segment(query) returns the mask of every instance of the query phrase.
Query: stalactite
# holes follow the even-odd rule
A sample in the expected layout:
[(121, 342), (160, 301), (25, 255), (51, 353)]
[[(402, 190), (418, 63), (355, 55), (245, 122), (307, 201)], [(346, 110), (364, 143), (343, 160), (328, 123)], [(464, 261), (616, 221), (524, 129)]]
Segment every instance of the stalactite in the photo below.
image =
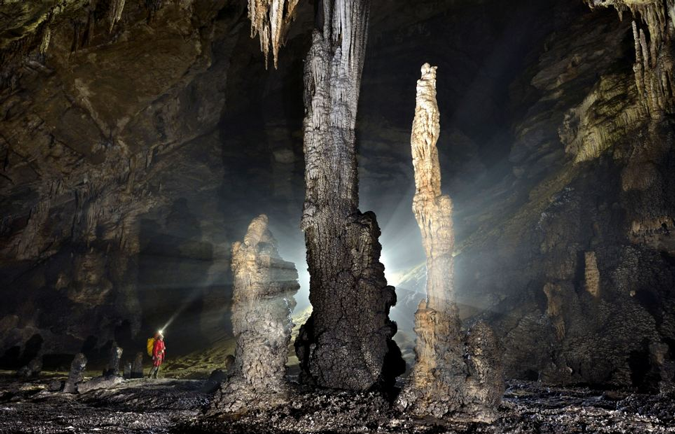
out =
[(51, 31), (50, 27), (47, 26), (44, 32), (40, 46), (39, 50), (41, 54), (45, 54), (49, 47), (51, 39)]
[(264, 53), (266, 68), (268, 64), (269, 51), (272, 50), (275, 68), (278, 68), (278, 56), (280, 48), (285, 42), (285, 38), (289, 27), (294, 18), (296, 10), (299, 0), (248, 0), (248, 15), (251, 22), (251, 37), (259, 36), (261, 51)]
[(436, 99), (436, 68), (424, 63), (421, 78), (417, 83), (416, 109), (412, 128), (411, 143), (416, 191), (413, 201), (413, 211), (421, 231), (427, 262), (426, 299), (421, 302), (415, 315), (416, 349), (416, 362), (408, 382), (397, 402), (402, 408), (419, 416), (449, 417), (477, 421), (490, 421), (495, 419), (503, 390), (502, 370), (497, 342), (492, 330), (483, 323), (477, 324), (466, 337), (462, 331), (457, 306), (454, 300), (453, 275), (453, 260), (454, 238), (452, 223), (452, 204), (450, 198), (441, 192), (441, 172), (436, 144), (440, 133), (440, 116)]
[(229, 412), (276, 405), (285, 402), (287, 389), (285, 371), (292, 328), (291, 313), (295, 305), (294, 294), (299, 288), (295, 266), (291, 263), (282, 260), (277, 251), (277, 244), (268, 228), (268, 216), (262, 215), (252, 221), (243, 242), (234, 243), (232, 251), (232, 269), (234, 281), (232, 313), (233, 333), (237, 340), (233, 373), (223, 385), (213, 402), (213, 411), (218, 412)]
[(295, 344), (301, 367), (301, 381), (325, 387), (366, 391), (374, 386), (391, 386), (396, 376), (404, 371), (404, 366), (399, 350), (392, 339), (397, 327), (387, 316), (396, 299), (394, 288), (387, 285), (380, 259), (379, 229), (374, 213), (358, 211), (358, 182), (354, 131), (368, 23), (369, 0), (324, 0), (322, 27), (314, 31), (312, 44), (305, 63), (305, 104), (304, 139), (306, 195), (302, 220), (310, 275), (310, 298), (313, 308), (312, 316), (301, 329)]
[(109, 15), (110, 25), (109, 30), (111, 33), (116, 23), (120, 21), (125, 5), (125, 0), (112, 0), (110, 4)]

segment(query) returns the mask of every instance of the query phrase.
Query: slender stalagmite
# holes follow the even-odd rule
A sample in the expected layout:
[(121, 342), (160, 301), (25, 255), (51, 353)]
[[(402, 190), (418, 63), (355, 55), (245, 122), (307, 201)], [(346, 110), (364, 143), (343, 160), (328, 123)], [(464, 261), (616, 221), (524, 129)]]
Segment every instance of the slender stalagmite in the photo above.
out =
[(453, 259), (454, 239), (452, 221), (452, 203), (449, 197), (441, 193), (441, 172), (436, 144), (440, 133), (440, 117), (436, 97), (436, 68), (424, 63), (421, 70), (422, 76), (417, 83), (416, 107), (411, 136), (412, 155), (415, 177), (416, 193), (413, 200), (413, 211), (421, 231), (427, 262), (426, 300), (422, 300), (415, 315), (415, 330), (417, 334), (416, 353), (417, 359), (408, 383), (399, 397), (398, 405), (417, 415), (441, 417), (450, 416), (468, 420), (487, 421), (494, 420), (503, 389), (497, 344), (491, 330), (483, 323), (476, 324), (467, 337), (462, 331), (458, 311), (454, 298), (453, 277)]
[(214, 399), (213, 410), (217, 412), (232, 412), (248, 409), (274, 406), (285, 402), (287, 395), (287, 386), (285, 378), (285, 365), (287, 361), (292, 328), (291, 313), (295, 305), (294, 295), (298, 288), (297, 273), (294, 264), (282, 260), (277, 251), (277, 243), (268, 228), (268, 216), (262, 215), (253, 220), (242, 243), (233, 244), (232, 267), (234, 281), (232, 315), (233, 333), (237, 340), (233, 371)]
[(302, 222), (305, 234), (310, 277), (310, 299), (314, 312), (301, 330), (295, 345), (301, 365), (301, 381), (325, 387), (358, 390), (393, 384), (394, 379), (404, 368), (398, 347), (391, 339), (396, 331), (396, 325), (388, 319), (389, 308), (395, 304), (395, 289), (386, 283), (383, 265), (379, 262), (381, 247), (378, 241), (380, 231), (373, 212), (362, 214), (358, 209), (358, 187), (355, 145), (355, 125), (360, 85), (366, 45), (369, 8), (369, 0), (324, 0), (317, 3), (317, 15), (313, 41), (305, 63), (305, 102), (304, 141), (306, 194)]

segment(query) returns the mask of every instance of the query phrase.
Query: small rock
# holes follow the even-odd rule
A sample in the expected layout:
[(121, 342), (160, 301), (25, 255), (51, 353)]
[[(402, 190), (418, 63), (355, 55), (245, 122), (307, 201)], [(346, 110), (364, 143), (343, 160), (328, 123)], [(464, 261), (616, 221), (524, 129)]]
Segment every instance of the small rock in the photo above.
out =
[(63, 391), (67, 393), (77, 393), (77, 385), (83, 381), (84, 371), (86, 367), (87, 362), (87, 358), (82, 353), (78, 353), (75, 357), (71, 365), (69, 376), (64, 386)]
[(54, 380), (50, 382), (48, 386), (48, 390), (52, 392), (56, 392), (61, 391), (64, 385), (64, 382), (59, 380)]
[(122, 383), (123, 379), (118, 376), (107, 377), (101, 376), (93, 379), (84, 383), (80, 383), (77, 387), (77, 391), (80, 393), (84, 393), (88, 392), (92, 390), (101, 389), (105, 389), (113, 387), (118, 384)]

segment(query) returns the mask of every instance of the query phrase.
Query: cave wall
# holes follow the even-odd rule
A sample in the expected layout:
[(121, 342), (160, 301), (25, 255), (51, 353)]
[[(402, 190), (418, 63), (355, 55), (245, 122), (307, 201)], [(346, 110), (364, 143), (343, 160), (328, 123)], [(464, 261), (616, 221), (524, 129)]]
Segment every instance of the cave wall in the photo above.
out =
[(486, 315), (500, 333), (505, 347), (506, 377), (554, 382), (634, 386), (646, 390), (657, 390), (661, 364), (654, 361), (659, 353), (673, 359), (674, 280), (672, 231), (673, 225), (673, 128), (669, 112), (653, 118), (640, 99), (632, 66), (635, 57), (630, 19), (619, 20), (611, 11), (597, 10), (547, 39), (545, 49), (523, 77), (512, 85), (513, 110), (522, 118), (513, 123), (516, 139), (508, 156), (514, 171), (501, 182), (508, 194), (485, 196), (484, 223), (463, 241), (457, 267), (463, 270), (459, 284), (464, 304), (492, 312)]
[[(44, 353), (74, 353), (85, 347), (99, 347), (114, 338), (127, 342), (162, 325), (153, 315), (159, 315), (164, 322), (184, 296), (175, 289), (198, 287), (214, 275), (227, 274), (227, 266), (217, 262), (230, 249), (218, 197), (223, 178), (220, 122), (229, 65), (236, 41), (233, 37), (245, 19), (245, 10), (235, 2), (155, 2), (127, 4), (119, 21), (113, 24), (108, 1), (91, 2), (63, 2), (31, 11), (29, 3), (12, 5), (16, 20), (3, 24), (3, 37), (25, 31), (24, 46), (7, 45), (2, 55), (14, 62), (3, 63), (0, 134), (0, 154), (2, 158), (2, 217), (0, 244), (0, 283), (3, 301), (0, 311), (1, 352), (9, 349), (5, 362), (16, 363), (17, 351), (33, 336), (41, 337)], [(176, 273), (149, 282), (158, 255), (163, 272), (180, 262)], [(37, 14), (43, 24), (12, 30), (10, 26)], [(47, 34), (47, 48), (30, 47), (31, 39), (43, 44)]]

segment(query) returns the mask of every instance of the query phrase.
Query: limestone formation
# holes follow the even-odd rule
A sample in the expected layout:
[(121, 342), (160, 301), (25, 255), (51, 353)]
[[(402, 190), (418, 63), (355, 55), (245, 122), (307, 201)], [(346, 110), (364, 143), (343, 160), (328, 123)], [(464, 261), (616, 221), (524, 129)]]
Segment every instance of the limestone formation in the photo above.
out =
[(261, 50), (264, 54), (266, 67), (267, 65), (270, 49), (273, 55), (275, 69), (278, 64), (278, 55), (280, 46), (284, 44), (284, 40), (289, 26), (293, 20), (299, 0), (248, 0), (248, 15), (251, 21), (251, 37), (259, 36)]
[[(238, 39), (231, 32), (247, 36), (245, 3), (218, 0), (206, 2), (126, 1), (121, 18), (110, 34), (110, 7), (121, 12), (121, 1), (50, 1), (44, 2), (22, 1), (2, 2), (0, 41), (0, 88), (4, 92), (0, 112), (7, 113), (12, 106), (12, 116), (1, 116), (0, 135), (2, 216), (0, 220), (0, 287), (6, 290), (4, 303), (0, 303), (0, 359), (12, 346), (22, 347), (35, 333), (45, 337), (46, 353), (76, 354), (93, 332), (100, 344), (115, 338), (115, 328), (130, 322), (132, 339), (142, 339), (141, 322), (162, 322), (175, 311), (178, 300), (166, 295), (165, 286), (156, 276), (164, 276), (167, 283), (191, 282), (193, 288), (202, 288), (212, 258), (199, 256), (199, 261), (185, 261), (186, 233), (178, 232), (179, 238), (155, 237), (155, 230), (176, 234), (163, 226), (172, 203), (185, 196), (183, 187), (194, 181), (211, 187), (195, 189), (189, 199), (201, 209), (190, 208), (199, 218), (213, 222), (213, 233), (203, 233), (204, 247), (229, 242), (219, 206), (215, 186), (222, 182), (221, 142), (210, 139), (220, 119), (220, 108), (224, 103), (224, 87), (214, 86), (230, 74), (229, 65), (216, 65), (211, 43), (223, 48), (222, 56), (230, 57)], [(142, 241), (161, 238), (162, 246), (181, 250), (181, 255), (166, 255), (162, 266), (148, 266), (155, 274), (143, 273)], [(207, 164), (184, 166), (159, 158), (166, 153), (177, 156), (177, 161), (190, 162), (192, 152), (212, 155)], [(199, 267), (174, 267), (177, 256), (184, 262), (199, 263)], [(158, 220), (150, 232), (142, 228), (147, 217)], [(49, 104), (39, 100), (38, 94), (57, 96)], [(2, 327), (17, 314), (22, 319), (8, 328)], [(167, 187), (169, 178), (176, 182), (177, 190)], [(151, 11), (158, 11), (150, 24)], [(218, 16), (227, 5), (228, 13)], [(87, 56), (96, 55), (93, 64)], [(122, 60), (131, 55), (133, 62)]]
[(114, 343), (110, 351), (109, 360), (106, 368), (103, 373), (104, 376), (109, 377), (114, 376), (118, 376), (120, 371), (119, 368), (121, 358), (124, 350)]
[(83, 382), (84, 376), (84, 371), (86, 367), (87, 361), (86, 357), (82, 353), (78, 353), (74, 358), (71, 365), (68, 378), (65, 383), (63, 391), (66, 393), (76, 393), (78, 389), (78, 385)]
[(597, 260), (595, 252), (591, 251), (592, 252), (585, 252), (585, 289), (592, 295), (597, 298), (600, 294), (600, 274), (598, 268)]
[(653, 118), (659, 118), (665, 113), (672, 113), (675, 108), (675, 94), (673, 90), (674, 79), (673, 72), (673, 41), (675, 34), (675, 0), (658, 1), (654, 0), (585, 0), (591, 8), (601, 6), (605, 7), (614, 6), (622, 19), (624, 13), (630, 12), (634, 18), (632, 22), (633, 37), (635, 49), (635, 62), (633, 66), (635, 81), (641, 101), (647, 108)]
[(546, 313), (550, 320), (555, 330), (555, 334), (558, 340), (564, 340), (566, 333), (566, 328), (563, 316), (563, 302), (562, 289), (559, 285), (548, 283), (544, 286), (543, 290), (547, 298), (547, 308)]
[(143, 354), (142, 352), (138, 352), (132, 364), (131, 369), (131, 378), (143, 378)]
[(450, 198), (441, 192), (441, 173), (436, 143), (440, 133), (440, 117), (436, 99), (436, 68), (424, 63), (421, 70), (423, 76), (418, 80), (415, 116), (412, 128), (411, 141), (416, 190), (413, 202), (413, 211), (421, 231), (427, 260), (426, 300), (422, 300), (415, 315), (416, 349), (416, 362), (408, 383), (397, 400), (401, 407), (419, 416), (450, 417), (478, 421), (494, 421), (504, 388), (498, 344), (492, 331), (485, 323), (477, 323), (466, 337), (462, 331), (457, 306), (454, 300), (453, 275), (453, 260), (454, 238), (452, 226), (452, 206)]
[(32, 359), (31, 359), (29, 363), (18, 370), (17, 373), (18, 376), (24, 378), (34, 378), (39, 376), (42, 370), (43, 366), (42, 356), (38, 356)]
[(302, 220), (310, 275), (310, 299), (314, 312), (301, 329), (295, 345), (301, 365), (301, 380), (324, 387), (358, 390), (366, 390), (376, 385), (390, 384), (403, 369), (400, 352), (391, 338), (396, 333), (396, 325), (389, 320), (388, 314), (396, 299), (394, 288), (386, 284), (383, 265), (379, 262), (381, 247), (378, 241), (380, 230), (373, 212), (362, 214), (358, 209), (358, 181), (354, 131), (367, 33), (369, 0), (325, 0), (317, 15), (318, 28), (314, 30), (312, 44), (305, 63), (305, 100), (304, 141), (306, 193)]
[(113, 387), (123, 382), (124, 381), (121, 377), (117, 376), (100, 376), (79, 384), (77, 388), (78, 393), (82, 394), (93, 390), (102, 389), (108, 389)]
[(299, 288), (295, 266), (281, 259), (277, 250), (277, 243), (268, 228), (268, 216), (262, 215), (253, 220), (243, 241), (233, 244), (232, 267), (234, 282), (232, 312), (233, 333), (237, 341), (235, 353), (233, 373), (228, 372), (228, 380), (223, 384), (214, 401), (215, 411), (234, 412), (261, 406), (268, 406), (285, 401), (287, 386), (284, 378), (292, 327), (291, 314), (295, 304), (294, 294)]
[(112, 31), (115, 25), (121, 18), (122, 14), (124, 10), (126, 0), (112, 0), (110, 4), (109, 14), (110, 26), (109, 30)]

